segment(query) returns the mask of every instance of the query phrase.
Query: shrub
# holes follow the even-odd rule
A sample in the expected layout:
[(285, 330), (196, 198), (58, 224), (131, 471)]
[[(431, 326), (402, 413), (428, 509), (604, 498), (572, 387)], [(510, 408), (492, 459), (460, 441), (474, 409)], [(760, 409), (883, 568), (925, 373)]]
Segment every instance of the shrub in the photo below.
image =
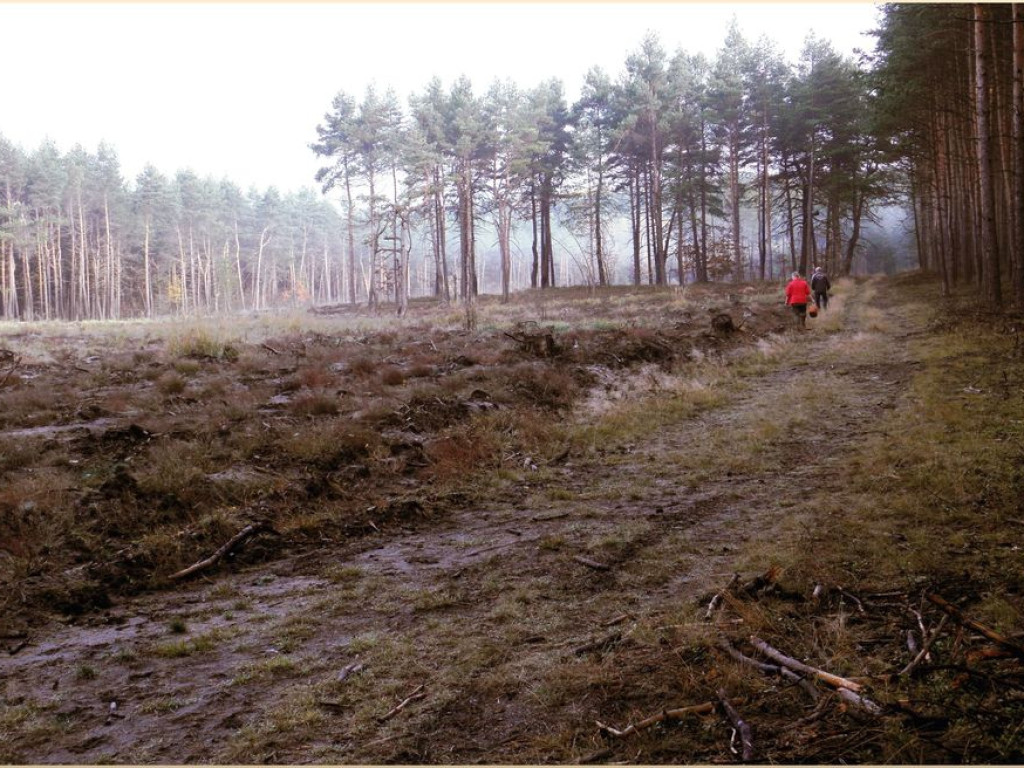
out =
[(537, 407), (552, 410), (566, 409), (572, 405), (579, 392), (579, 386), (569, 371), (555, 367), (531, 364), (523, 364), (512, 369), (506, 376), (507, 386), (517, 397)]
[(353, 462), (365, 459), (371, 455), (381, 443), (379, 433), (345, 421), (333, 421), (325, 423), (317, 423), (296, 433), (281, 442), (280, 448), (287, 456), (304, 463), (312, 464), (325, 470), (332, 470)]
[(217, 337), (204, 328), (190, 328), (178, 335), (172, 336), (168, 342), (168, 352), (175, 357), (179, 357), (233, 361), (238, 359), (239, 353), (236, 346)]
[(291, 404), (291, 412), (298, 416), (332, 416), (340, 413), (337, 398), (333, 395), (316, 392), (296, 397)]
[(401, 370), (395, 366), (386, 366), (381, 372), (381, 380), (384, 385), (391, 386), (401, 386), (405, 381), (405, 376)]
[(182, 393), (186, 387), (186, 382), (176, 371), (168, 371), (159, 377), (156, 382), (157, 389), (164, 395), (173, 395)]
[(298, 382), (303, 386), (310, 389), (323, 389), (330, 385), (332, 378), (330, 372), (320, 366), (308, 366), (299, 370), (297, 374)]

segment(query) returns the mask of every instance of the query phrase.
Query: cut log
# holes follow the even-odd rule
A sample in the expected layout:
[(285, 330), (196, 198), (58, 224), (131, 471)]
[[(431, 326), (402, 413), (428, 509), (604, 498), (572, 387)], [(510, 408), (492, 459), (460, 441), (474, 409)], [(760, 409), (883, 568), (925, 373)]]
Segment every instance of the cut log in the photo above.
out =
[(762, 640), (752, 635), (749, 642), (760, 652), (767, 657), (795, 671), (813, 676), (834, 687), (847, 689), (856, 692), (860, 692), (864, 686), (854, 681), (808, 665), (785, 655)]
[(1024, 660), (1024, 646), (998, 633), (986, 626), (966, 616), (956, 607), (937, 594), (930, 593), (926, 595), (928, 600), (940, 608), (960, 624), (981, 634), (990, 640), (1008, 649), (1019, 659)]
[(246, 526), (216, 551), (213, 555), (169, 576), (170, 581), (178, 581), (189, 577), (208, 569), (216, 564), (227, 555), (239, 548), (249, 539), (259, 532), (269, 528), (265, 523), (258, 522)]
[(836, 688), (837, 695), (845, 702), (872, 715), (879, 716), (883, 714), (884, 710), (877, 704), (863, 696), (850, 690), (843, 688)]
[(917, 643), (913, 630), (907, 630), (907, 647), (911, 654), (916, 655), (920, 649)]
[(341, 670), (337, 678), (338, 682), (344, 682), (349, 677), (360, 672), (364, 669), (364, 665), (360, 663), (351, 663)]
[(610, 566), (606, 564), (581, 556), (574, 556), (573, 560), (592, 569), (600, 571), (610, 571)]
[(724, 689), (718, 689), (717, 694), (722, 707), (729, 719), (740, 736), (742, 747), (741, 758), (743, 762), (750, 762), (754, 756), (754, 748), (752, 730), (749, 724), (740, 716), (738, 712), (729, 700)]

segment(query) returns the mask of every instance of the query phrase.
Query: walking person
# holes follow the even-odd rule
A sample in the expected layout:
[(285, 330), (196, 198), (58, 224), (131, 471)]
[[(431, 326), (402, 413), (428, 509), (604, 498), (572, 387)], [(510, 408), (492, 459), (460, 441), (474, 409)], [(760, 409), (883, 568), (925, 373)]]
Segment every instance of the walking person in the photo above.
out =
[(828, 295), (831, 285), (826, 273), (820, 267), (816, 267), (810, 281), (810, 287), (813, 294), (815, 305), (820, 309), (827, 309), (828, 303)]
[(811, 297), (811, 289), (806, 280), (803, 279), (799, 272), (793, 272), (791, 279), (785, 288), (786, 303), (794, 313), (795, 320), (799, 328), (804, 329), (806, 325), (807, 306)]

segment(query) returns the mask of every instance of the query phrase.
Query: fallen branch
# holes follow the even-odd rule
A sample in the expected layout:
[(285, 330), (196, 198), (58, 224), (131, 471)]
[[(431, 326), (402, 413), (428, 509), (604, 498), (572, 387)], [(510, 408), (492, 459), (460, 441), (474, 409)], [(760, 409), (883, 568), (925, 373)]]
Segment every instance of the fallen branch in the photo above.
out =
[(899, 676), (904, 676), (908, 675), (928, 656), (930, 648), (937, 639), (949, 618), (948, 614), (942, 617), (936, 628), (925, 641), (915, 657), (899, 672)]
[(778, 566), (772, 565), (764, 574), (757, 576), (739, 588), (737, 591), (743, 593), (753, 596), (758, 592), (772, 586), (776, 583), (781, 571)]
[(588, 764), (593, 763), (608, 757), (614, 754), (613, 750), (609, 748), (606, 748), (587, 755), (580, 759), (580, 764)]
[(30, 644), (28, 639), (23, 639), (15, 645), (7, 649), (8, 654), (12, 656), (16, 654)]
[(740, 735), (742, 746), (741, 758), (743, 762), (749, 762), (753, 759), (754, 753), (752, 730), (750, 726), (739, 714), (727, 697), (724, 689), (718, 689), (716, 692), (723, 709)]
[(1007, 648), (989, 647), (968, 651), (965, 656), (967, 663), (976, 663), (981, 661), (1014, 658), (1015, 654)]
[(344, 702), (326, 699), (318, 699), (315, 701), (316, 705), (335, 713), (341, 713), (349, 706)]
[(745, 655), (723, 638), (719, 642), (718, 646), (738, 662), (752, 666), (765, 674), (784, 677), (790, 681), (798, 685), (809, 695), (812, 700), (817, 701), (819, 697), (819, 692), (810, 681), (787, 667), (763, 663)]
[(610, 566), (606, 564), (581, 556), (574, 556), (573, 560), (592, 569), (600, 571), (610, 571)]
[(617, 631), (602, 638), (589, 642), (574, 649), (574, 654), (579, 655), (592, 651), (598, 650), (618, 642), (622, 639), (621, 633)]
[(378, 722), (383, 723), (398, 713), (410, 703), (420, 699), (425, 698), (427, 694), (423, 690), (425, 686), (420, 684), (411, 694), (382, 717), (378, 718)]
[(913, 630), (907, 630), (907, 646), (910, 653), (916, 656), (919, 650), (915, 636)]
[(337, 678), (338, 682), (343, 682), (349, 677), (360, 672), (364, 669), (364, 665), (360, 663), (351, 663), (344, 668), (339, 674)]
[(966, 616), (956, 607), (937, 594), (930, 593), (926, 595), (928, 600), (940, 608), (960, 624), (981, 634), (990, 640), (1008, 649), (1020, 659), (1024, 660), (1024, 646), (998, 633), (984, 625)]
[(806, 716), (789, 724), (782, 729), (786, 731), (798, 729), (811, 724), (824, 717), (827, 711), (827, 706), (831, 699), (831, 695), (819, 698), (813, 710)]
[(859, 612), (866, 613), (862, 602), (859, 598), (843, 589), (842, 587), (839, 587), (837, 591), (843, 596), (847, 597), (855, 603)]
[(836, 688), (844, 688), (856, 692), (860, 692), (864, 686), (848, 679), (805, 664), (783, 654), (756, 636), (751, 636), (750, 641), (762, 654), (793, 670), (811, 675)]
[(740, 577), (739, 573), (734, 573), (731, 579), (724, 589), (714, 595), (709, 602), (705, 615), (705, 620), (710, 620), (716, 610), (722, 602), (723, 594), (728, 593), (738, 581)]
[[(603, 734), (619, 738), (625, 738), (635, 733), (667, 720), (678, 720), (690, 715), (712, 713), (719, 702), (705, 702), (705, 703), (663, 711), (626, 728), (619, 730), (597, 721), (597, 726)], [(746, 699), (731, 699), (732, 704), (743, 704)]]
[(879, 705), (868, 699), (850, 690), (843, 688), (837, 688), (836, 693), (845, 702), (861, 709), (870, 714), (877, 716), (882, 715), (884, 710)]
[(620, 624), (629, 619), (632, 618), (632, 615), (628, 613), (624, 613), (609, 620), (603, 623), (603, 627), (610, 627), (615, 625)]
[(567, 511), (562, 513), (557, 513), (549, 515), (543, 515), (533, 516), (531, 519), (532, 522), (545, 522), (568, 517), (569, 513)]
[(280, 351), (265, 343), (261, 343), (261, 347), (265, 349), (275, 355), (280, 355), (281, 353)]
[(213, 555), (167, 577), (172, 581), (178, 581), (190, 577), (215, 565), (226, 556), (238, 548), (254, 535), (268, 527), (265, 523), (257, 522), (246, 526), (216, 551)]

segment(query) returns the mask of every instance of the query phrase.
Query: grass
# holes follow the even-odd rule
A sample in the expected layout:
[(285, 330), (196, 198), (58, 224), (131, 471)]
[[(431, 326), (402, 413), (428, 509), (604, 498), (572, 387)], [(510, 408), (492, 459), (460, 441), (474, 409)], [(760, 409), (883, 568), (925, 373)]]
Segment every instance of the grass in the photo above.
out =
[(297, 668), (295, 659), (287, 655), (276, 655), (262, 661), (245, 664), (229, 683), (234, 686), (246, 685), (253, 682), (270, 679), (278, 679), (295, 675)]
[(26, 762), (20, 756), (24, 749), (35, 746), (45, 745), (49, 739), (55, 738), (68, 729), (68, 725), (63, 725), (53, 715), (50, 707), (33, 701), (14, 704), (0, 702), (0, 762), (14, 764)]
[(223, 646), (224, 642), (235, 633), (231, 630), (215, 629), (208, 632), (185, 639), (157, 643), (148, 648), (148, 655), (158, 658), (167, 659), (176, 659), (187, 658), (197, 654), (204, 654), (209, 653)]
[(156, 715), (163, 715), (172, 714), (188, 706), (192, 706), (196, 703), (196, 699), (184, 699), (174, 696), (170, 697), (160, 697), (153, 699), (146, 700), (139, 708), (139, 714)]

